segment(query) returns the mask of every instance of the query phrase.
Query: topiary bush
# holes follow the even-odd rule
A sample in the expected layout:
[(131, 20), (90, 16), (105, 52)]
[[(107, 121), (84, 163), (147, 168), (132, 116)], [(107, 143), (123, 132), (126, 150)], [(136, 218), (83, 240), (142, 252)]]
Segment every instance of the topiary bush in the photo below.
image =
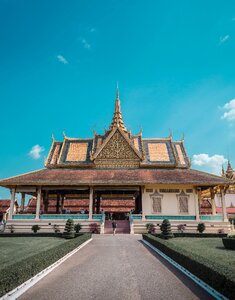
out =
[(54, 232), (56, 233), (60, 233), (60, 229), (59, 225), (55, 224), (54, 223), (53, 228)]
[(171, 225), (168, 219), (164, 219), (163, 222), (160, 227), (161, 232), (160, 237), (164, 239), (166, 239), (173, 238), (174, 236), (171, 230)]
[(73, 219), (68, 219), (66, 223), (63, 235), (64, 238), (69, 239), (75, 238), (74, 222)]
[(203, 233), (205, 231), (206, 227), (204, 223), (199, 223), (197, 227), (197, 231), (199, 231), (199, 233)]
[(34, 233), (38, 233), (36, 232), (39, 231), (41, 229), (39, 225), (36, 224), (32, 226), (31, 229)]
[(75, 224), (74, 227), (74, 229), (76, 233), (80, 233), (78, 232), (80, 231), (82, 227), (81, 224), (77, 223), (79, 224)]
[(148, 223), (146, 224), (146, 228), (148, 232), (148, 233), (153, 234), (155, 233), (155, 225), (152, 223)]

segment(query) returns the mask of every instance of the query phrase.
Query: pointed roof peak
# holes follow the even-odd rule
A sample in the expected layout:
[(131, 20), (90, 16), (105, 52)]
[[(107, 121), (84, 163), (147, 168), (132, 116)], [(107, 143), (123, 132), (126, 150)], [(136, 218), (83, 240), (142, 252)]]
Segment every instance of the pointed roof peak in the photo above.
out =
[(120, 99), (119, 98), (119, 90), (118, 83), (117, 81), (116, 90), (116, 100)]
[(116, 93), (115, 108), (113, 117), (112, 122), (110, 126), (110, 130), (112, 130), (117, 127), (121, 128), (124, 132), (127, 132), (127, 130), (124, 124), (122, 117), (120, 101), (119, 95), (118, 82), (117, 84)]

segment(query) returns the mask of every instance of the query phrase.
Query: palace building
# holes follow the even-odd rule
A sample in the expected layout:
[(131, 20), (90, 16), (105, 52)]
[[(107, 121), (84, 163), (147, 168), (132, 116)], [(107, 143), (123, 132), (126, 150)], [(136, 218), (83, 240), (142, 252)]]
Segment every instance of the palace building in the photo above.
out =
[[(180, 224), (186, 224), (187, 231), (195, 231), (198, 223), (203, 221), (206, 225), (206, 230), (214, 232), (223, 229), (227, 232), (230, 228), (226, 213), (225, 200), (225, 194), (228, 187), (232, 182), (230, 179), (191, 169), (190, 162), (184, 144), (184, 140), (173, 141), (171, 135), (166, 138), (144, 138), (141, 133), (133, 134), (126, 128), (121, 112), (119, 94), (117, 89), (114, 113), (109, 129), (102, 134), (94, 133), (93, 138), (70, 138), (64, 135), (63, 141), (58, 141), (53, 138), (51, 147), (43, 169), (1, 180), (0, 186), (11, 189), (11, 204), (7, 225), (13, 225), (16, 231), (24, 231), (31, 230), (32, 224), (39, 224), (42, 231), (51, 231), (56, 223), (62, 229), (67, 219), (72, 218), (81, 224), (84, 231), (88, 230), (90, 223), (97, 223), (101, 233), (109, 232), (110, 218), (120, 221), (120, 231), (134, 233), (144, 232), (146, 223), (160, 224), (163, 219), (169, 219), (174, 230)], [(199, 213), (203, 190), (209, 190), (211, 194), (212, 213), (206, 215)], [(219, 186), (222, 210), (220, 214), (216, 213), (214, 195)], [(16, 193), (21, 193), (20, 213), (14, 213), (14, 206)], [(32, 195), (27, 208), (25, 204), (25, 194)]]

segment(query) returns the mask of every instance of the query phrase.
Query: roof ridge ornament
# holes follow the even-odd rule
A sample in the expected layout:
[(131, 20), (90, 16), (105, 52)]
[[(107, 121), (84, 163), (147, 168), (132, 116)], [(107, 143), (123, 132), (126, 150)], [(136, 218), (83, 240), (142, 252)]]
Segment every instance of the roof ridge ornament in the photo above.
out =
[(117, 83), (116, 93), (115, 108), (113, 117), (112, 122), (110, 126), (110, 130), (113, 130), (115, 128), (120, 128), (126, 133), (129, 131), (126, 128), (122, 118), (121, 108), (119, 94), (119, 90), (118, 85)]

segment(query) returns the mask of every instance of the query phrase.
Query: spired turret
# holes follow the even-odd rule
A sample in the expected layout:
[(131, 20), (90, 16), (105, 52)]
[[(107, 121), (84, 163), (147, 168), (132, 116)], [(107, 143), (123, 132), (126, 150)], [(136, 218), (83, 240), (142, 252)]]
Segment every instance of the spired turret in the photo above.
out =
[(128, 132), (123, 121), (121, 110), (120, 102), (119, 93), (118, 87), (117, 86), (116, 95), (115, 108), (113, 117), (112, 122), (110, 126), (110, 130), (112, 130), (118, 127), (122, 129), (123, 131), (127, 133)]

